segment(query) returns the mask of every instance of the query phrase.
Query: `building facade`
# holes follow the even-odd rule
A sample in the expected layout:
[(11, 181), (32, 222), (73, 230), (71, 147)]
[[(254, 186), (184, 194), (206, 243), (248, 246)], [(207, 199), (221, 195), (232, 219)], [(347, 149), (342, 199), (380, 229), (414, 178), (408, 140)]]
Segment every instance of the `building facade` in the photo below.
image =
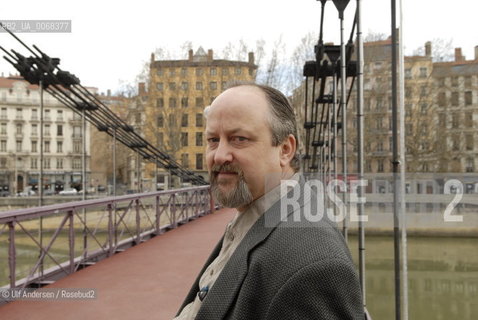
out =
[[(475, 58), (467, 61), (461, 54), (461, 48), (455, 49), (455, 60), (447, 62), (434, 62), (432, 54), (432, 42), (427, 42), (424, 47), (424, 55), (404, 56), (404, 86), (406, 171), (412, 173), (472, 173), (476, 171), (478, 149), (475, 142), (478, 134), (478, 47), (475, 47)], [(392, 109), (391, 76), (391, 40), (364, 43), (364, 129), (365, 173), (392, 173)], [(354, 93), (347, 108), (348, 148), (348, 172), (357, 172), (356, 155), (356, 101)]]
[[(0, 77), (0, 186), (3, 191), (13, 195), (27, 189), (38, 190), (38, 182), (40, 174), (40, 92), (39, 87), (28, 83), (18, 76), (12, 77)], [(55, 193), (69, 187), (81, 188), (83, 143), (82, 121), (81, 117), (45, 91), (44, 95), (43, 122), (43, 181), (45, 190)], [(89, 124), (87, 123), (86, 137), (87, 177), (89, 176), (90, 139)]]
[[(144, 124), (143, 129), (147, 140), (156, 143), (157, 147), (173, 157), (182, 166), (206, 177), (204, 128), (205, 122), (203, 111), (222, 91), (230, 81), (255, 81), (257, 67), (254, 63), (254, 54), (249, 52), (248, 61), (237, 61), (214, 59), (213, 50), (206, 52), (200, 47), (195, 53), (189, 49), (187, 60), (156, 60), (153, 53), (151, 57), (149, 82), (144, 107)], [(145, 177), (154, 177), (154, 164), (146, 166)], [(163, 171), (158, 178), (158, 183), (167, 183), (166, 175)]]

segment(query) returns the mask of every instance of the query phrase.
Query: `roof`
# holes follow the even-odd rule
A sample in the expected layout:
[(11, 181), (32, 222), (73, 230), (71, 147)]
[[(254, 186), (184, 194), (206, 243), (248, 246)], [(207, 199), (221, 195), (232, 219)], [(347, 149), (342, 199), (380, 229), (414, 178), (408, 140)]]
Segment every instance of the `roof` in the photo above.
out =
[(29, 89), (34, 90), (38, 90), (39, 86), (37, 85), (33, 85), (24, 80), (21, 76), (10, 76), (8, 77), (0, 77), (0, 88), (12, 88), (14, 87), (14, 83), (19, 82), (24, 83), (25, 87)]

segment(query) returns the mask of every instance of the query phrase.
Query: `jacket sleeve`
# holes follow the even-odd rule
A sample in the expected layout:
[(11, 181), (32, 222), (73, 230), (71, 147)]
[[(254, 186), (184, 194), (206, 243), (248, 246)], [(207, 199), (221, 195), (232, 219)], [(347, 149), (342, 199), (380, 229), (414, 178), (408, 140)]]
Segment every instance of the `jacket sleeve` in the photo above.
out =
[(295, 319), (299, 320), (316, 319), (339, 320), (347, 320), (364, 319), (364, 309), (362, 303), (362, 297), (358, 279), (353, 264), (342, 259), (331, 259), (333, 260), (322, 261), (307, 265), (294, 273), (281, 287), (274, 296), (268, 310), (267, 315), (267, 320), (280, 319)]

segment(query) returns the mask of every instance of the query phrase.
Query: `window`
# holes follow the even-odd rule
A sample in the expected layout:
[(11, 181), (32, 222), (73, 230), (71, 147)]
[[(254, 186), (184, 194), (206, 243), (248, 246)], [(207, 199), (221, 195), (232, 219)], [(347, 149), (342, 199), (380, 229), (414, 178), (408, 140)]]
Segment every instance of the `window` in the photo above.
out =
[(377, 163), (377, 172), (384, 172), (384, 164), (383, 160), (378, 160)]
[(81, 169), (82, 167), (81, 158), (74, 158), (72, 161), (72, 168), (75, 169)]
[(452, 138), (452, 150), (454, 151), (458, 151), (459, 149), (459, 137), (456, 135), (455, 134)]
[(186, 68), (182, 68), (181, 71), (181, 76), (184, 77), (187, 75), (187, 69)]
[(181, 97), (181, 106), (184, 108), (188, 107), (188, 99), (187, 97), (183, 97), (182, 99)]
[(465, 105), (472, 105), (473, 103), (472, 95), (472, 91), (467, 91), (464, 93), (465, 101)]
[(17, 135), (21, 135), (23, 130), (23, 125), (21, 124), (16, 124), (16, 133)]
[(16, 150), (17, 152), (21, 152), (22, 150), (22, 142), (21, 140), (17, 140), (16, 143)]
[(229, 75), (229, 69), (227, 68), (223, 68), (222, 71), (222, 75)]
[(439, 125), (442, 127), (446, 127), (446, 114), (442, 113), (444, 114), (439, 114)]
[(426, 97), (427, 93), (427, 88), (424, 84), (422, 87), (421, 85), (420, 92), (420, 97)]
[(176, 118), (175, 114), (169, 114), (169, 127), (172, 128), (176, 127)]
[(63, 119), (63, 111), (61, 110), (57, 110), (57, 121), (62, 121)]
[(32, 124), (32, 136), (36, 137), (38, 133), (38, 126), (36, 124)]
[(452, 92), (451, 97), (451, 102), (452, 106), (458, 106), (459, 104), (459, 93), (457, 92)]
[(458, 128), (459, 124), (459, 116), (456, 112), (455, 114), (452, 114), (452, 128)]
[(227, 82), (226, 81), (222, 81), (221, 88), (223, 91), (227, 86)]
[(7, 124), (5, 123), (1, 123), (0, 130), (0, 134), (4, 135), (7, 134)]
[(7, 119), (7, 108), (1, 108), (0, 118), (1, 117), (3, 119)]
[(50, 126), (49, 124), (45, 124), (44, 131), (44, 135), (46, 136), (50, 136)]
[(240, 67), (236, 67), (238, 68), (235, 68), (235, 75), (241, 75), (242, 71)]
[(469, 158), (468, 160), (467, 158), (466, 165), (466, 172), (473, 172), (474, 170), (474, 160), (473, 158)]
[(467, 76), (463, 79), (465, 79), (465, 87), (470, 88), (472, 85), (472, 80), (471, 76)]
[(421, 104), (421, 108), (420, 110), (421, 114), (427, 114), (428, 107), (427, 103), (423, 103)]
[(57, 136), (63, 136), (63, 126), (61, 125), (57, 125)]
[(38, 162), (36, 158), (31, 158), (31, 169), (37, 169), (38, 167)]
[(410, 87), (406, 87), (405, 90), (405, 97), (407, 98), (411, 98), (412, 96), (412, 88)]
[(413, 71), (409, 68), (407, 69), (405, 69), (405, 79), (411, 79), (412, 77), (412, 72), (410, 71)]
[(377, 152), (382, 152), (383, 150), (383, 144), (382, 142), (378, 142), (377, 145)]
[(159, 108), (163, 108), (164, 106), (164, 99), (162, 98), (158, 98), (156, 101), (156, 106)]
[(172, 90), (176, 90), (176, 83), (174, 82), (170, 82), (169, 85), (169, 89)]
[(158, 127), (162, 128), (164, 125), (164, 117), (161, 115), (160, 114), (157, 118), (157, 127)]
[(189, 154), (185, 153), (184, 152), (181, 156), (181, 160), (182, 166), (187, 168), (189, 165)]
[(158, 91), (162, 91), (163, 89), (163, 83), (162, 82), (158, 82), (156, 85), (156, 87)]
[(473, 126), (473, 112), (466, 112), (465, 115), (465, 124), (464, 122), (465, 127), (470, 128), (470, 130)]
[(172, 67), (169, 71), (169, 76), (175, 76), (175, 69), (173, 68)]
[(63, 142), (61, 141), (57, 141), (57, 153), (62, 153), (63, 151)]
[(426, 136), (428, 132), (428, 127), (426, 123), (423, 123), (420, 128), (420, 131), (422, 132), (420, 132), (422, 136)]
[(405, 129), (406, 135), (411, 135), (412, 133), (413, 128), (412, 124), (408, 123), (406, 124), (405, 125)]
[(213, 76), (217, 75), (217, 69), (215, 67), (211, 67), (210, 70), (210, 75)]
[(466, 137), (466, 150), (470, 151), (474, 149), (474, 139), (472, 134), (467, 134)]
[(446, 106), (446, 93), (444, 92), (440, 92), (438, 95), (438, 105), (442, 107)]
[(188, 114), (182, 114), (182, 118), (181, 125), (183, 127), (188, 127)]
[(197, 68), (196, 71), (196, 76), (202, 76), (203, 74), (203, 69), (199, 68)]
[(1, 140), (0, 143), (0, 152), (6, 152), (7, 148), (6, 149), (7, 144), (7, 141), (5, 140)]
[(196, 116), (196, 127), (203, 127), (203, 117), (202, 113), (197, 113)]
[(196, 107), (204, 107), (204, 101), (202, 97), (200, 98), (196, 98)]
[(210, 83), (210, 89), (212, 90), (216, 90), (217, 88), (217, 82), (213, 81), (211, 82)]
[(182, 132), (181, 135), (181, 144), (183, 147), (188, 146), (188, 133), (186, 132)]
[(181, 89), (184, 90), (188, 90), (188, 82), (182, 82), (181, 85)]
[(32, 109), (32, 113), (31, 120), (38, 120), (38, 114), (37, 109)]
[(425, 67), (420, 67), (420, 78), (426, 78), (427, 76), (427, 68)]
[(452, 77), (451, 80), (451, 86), (454, 87), (458, 87), (458, 77)]
[(196, 132), (196, 146), (203, 146), (203, 133), (201, 132)]
[(382, 118), (377, 118), (376, 121), (376, 129), (381, 129), (382, 127)]
[(45, 116), (44, 119), (47, 120), (51, 120), (50, 114), (50, 110), (48, 109), (43, 110), (45, 111), (44, 116)]
[(176, 108), (176, 98), (169, 98), (169, 108)]
[(22, 109), (21, 108), (17, 108), (16, 111), (16, 119), (20, 120), (23, 119)]
[(76, 153), (81, 153), (81, 142), (78, 141), (74, 141), (73, 144), (73, 152)]
[(156, 74), (159, 76), (163, 76), (164, 73), (162, 69), (157, 69)]
[(50, 151), (50, 141), (45, 141), (44, 144), (44, 151), (45, 153), (49, 153)]
[(202, 170), (203, 168), (203, 154), (196, 154), (196, 169), (198, 170)]
[(63, 169), (63, 159), (59, 158), (57, 158), (56, 161), (56, 168), (59, 169)]
[(158, 132), (157, 135), (157, 142), (159, 147), (162, 147), (164, 142), (163, 143), (164, 137), (164, 136), (163, 132)]
[(196, 82), (196, 90), (202, 90), (203, 89), (202, 82)]
[(37, 151), (37, 141), (31, 141), (31, 151), (32, 153), (36, 153)]

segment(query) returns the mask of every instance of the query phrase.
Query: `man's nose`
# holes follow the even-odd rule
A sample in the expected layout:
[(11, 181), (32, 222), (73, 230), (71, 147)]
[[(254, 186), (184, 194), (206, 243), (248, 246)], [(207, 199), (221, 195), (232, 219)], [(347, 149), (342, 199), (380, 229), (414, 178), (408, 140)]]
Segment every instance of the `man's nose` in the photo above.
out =
[(220, 165), (231, 162), (233, 161), (232, 151), (228, 143), (221, 140), (216, 150), (215, 149), (214, 162), (215, 164)]

